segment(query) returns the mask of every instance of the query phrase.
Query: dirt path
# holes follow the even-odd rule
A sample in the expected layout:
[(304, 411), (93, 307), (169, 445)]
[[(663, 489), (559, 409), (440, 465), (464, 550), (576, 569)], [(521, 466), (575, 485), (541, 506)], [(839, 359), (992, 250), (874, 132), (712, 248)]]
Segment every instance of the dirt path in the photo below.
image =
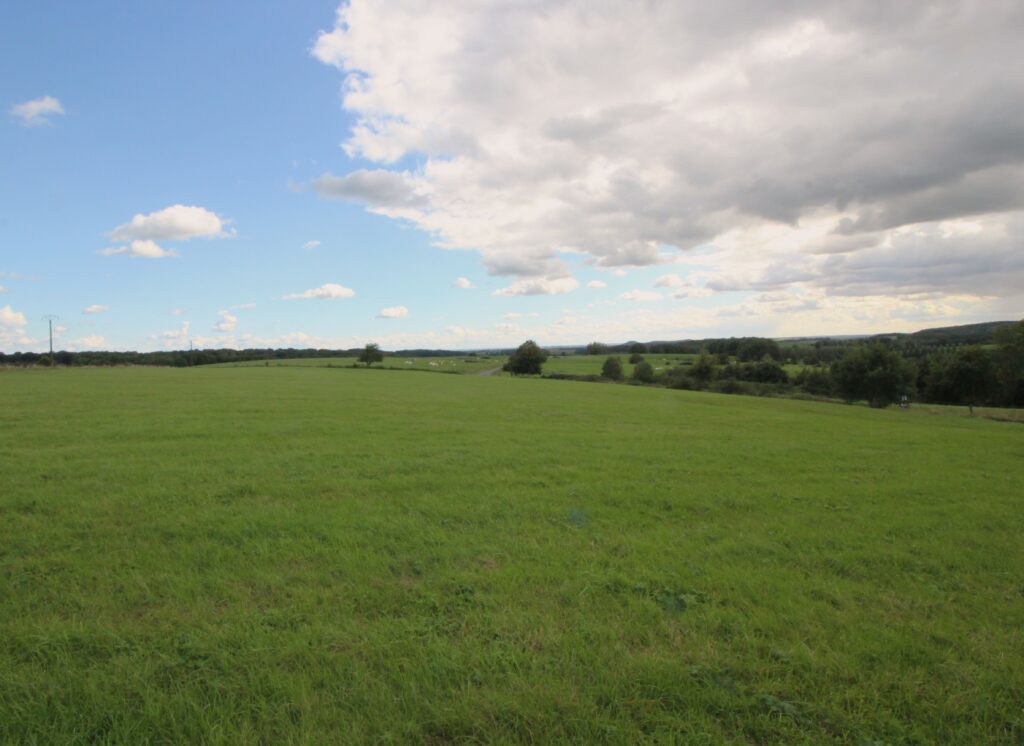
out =
[(477, 375), (484, 376), (493, 376), (501, 372), (502, 368), (501, 366), (495, 368), (481, 371)]

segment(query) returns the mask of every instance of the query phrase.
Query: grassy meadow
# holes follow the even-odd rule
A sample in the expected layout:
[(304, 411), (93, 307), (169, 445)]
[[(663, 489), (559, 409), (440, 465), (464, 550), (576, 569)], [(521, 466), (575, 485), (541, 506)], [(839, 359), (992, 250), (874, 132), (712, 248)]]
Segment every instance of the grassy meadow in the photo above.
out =
[[(543, 366), (544, 373), (562, 373), (578, 375), (600, 375), (605, 361), (609, 355), (582, 355), (550, 356)], [(664, 368), (690, 364), (699, 356), (687, 354), (652, 354), (644, 354), (644, 359), (648, 362), (659, 372)], [(630, 355), (626, 353), (610, 355), (620, 359), (625, 377), (631, 376), (634, 366), (628, 362)]]
[[(500, 368), (506, 360), (506, 356), (457, 356), (411, 357), (387, 355), (381, 363), (374, 363), (374, 367), (392, 369), (410, 369), (434, 372), (457, 373), (477, 373)], [(216, 364), (208, 367), (349, 367), (361, 364), (356, 356), (340, 356), (334, 357), (255, 360)]]
[(1024, 429), (1018, 424), (830, 404), (528, 378), (429, 375), (278, 364), (268, 366), (0, 371), (0, 743), (249, 744), (415, 743), (974, 744), (1024, 742)]

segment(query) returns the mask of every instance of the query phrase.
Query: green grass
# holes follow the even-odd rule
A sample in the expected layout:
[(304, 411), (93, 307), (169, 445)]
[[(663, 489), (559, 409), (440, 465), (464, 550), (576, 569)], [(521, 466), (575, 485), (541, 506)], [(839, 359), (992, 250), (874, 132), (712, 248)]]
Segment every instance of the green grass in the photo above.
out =
[(1017, 424), (807, 402), (509, 377), (405, 375), (379, 371), (286, 367), (38, 370), (0, 373), (0, 743), (447, 743), (451, 742), (706, 743), (1020, 743), (1024, 736), (1024, 468), (1024, 430)]
[[(603, 363), (610, 355), (571, 355), (569, 356), (550, 356), (543, 367), (543, 373), (565, 373), (577, 375), (600, 375)], [(699, 356), (686, 354), (645, 354), (643, 358), (659, 371), (664, 368), (692, 363)], [(628, 363), (629, 353), (612, 355), (619, 358), (623, 366), (624, 375), (629, 376), (634, 366)]]
[[(506, 360), (507, 356), (497, 356), (471, 357), (467, 356), (413, 357), (387, 355), (381, 363), (375, 363), (373, 367), (395, 369), (425, 370), (435, 372), (460, 373), (477, 373), (501, 367)], [(272, 360), (261, 360), (214, 364), (206, 367), (216, 368), (231, 367), (349, 367), (359, 362), (356, 356), (347, 357), (340, 356), (324, 358), (303, 358)]]

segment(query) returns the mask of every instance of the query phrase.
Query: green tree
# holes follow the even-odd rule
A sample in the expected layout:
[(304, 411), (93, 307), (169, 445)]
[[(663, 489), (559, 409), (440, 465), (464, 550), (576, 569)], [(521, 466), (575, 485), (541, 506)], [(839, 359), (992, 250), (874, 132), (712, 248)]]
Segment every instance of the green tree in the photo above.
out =
[(642, 355), (647, 353), (648, 349), (646, 344), (636, 342), (638, 343), (632, 343), (629, 348), (630, 353)]
[(641, 383), (653, 383), (655, 379), (654, 370), (650, 363), (645, 361), (641, 361), (634, 367), (632, 375), (633, 379)]
[(913, 371), (897, 353), (881, 345), (876, 344), (869, 346), (859, 346), (850, 350), (832, 366), (831, 376), (835, 390), (846, 401), (866, 400), (871, 407), (885, 407), (897, 401), (908, 389), (913, 377)]
[(635, 365), (640, 363), (644, 361), (643, 355), (637, 352), (633, 352), (628, 359), (629, 363)]
[(602, 377), (614, 380), (620, 380), (623, 376), (623, 369), (621, 361), (618, 357), (610, 356), (604, 362), (602, 368)]
[(972, 417), (974, 407), (984, 402), (997, 387), (998, 382), (991, 355), (981, 346), (971, 346), (958, 349), (947, 367), (945, 372), (947, 384), (957, 400), (967, 403)]
[(591, 355), (598, 355), (607, 354), (609, 348), (604, 344), (596, 341), (589, 343), (586, 347), (586, 354)]
[(380, 349), (378, 344), (374, 343), (367, 343), (358, 356), (358, 362), (365, 363), (369, 368), (375, 362), (381, 362), (384, 358), (384, 354)]
[(508, 371), (515, 375), (521, 375), (540, 374), (544, 363), (547, 359), (548, 353), (537, 345), (533, 340), (529, 340), (520, 345), (510, 357), (506, 365)]
[(691, 365), (688, 371), (689, 376), (701, 387), (705, 386), (709, 382), (715, 377), (717, 370), (717, 366), (713, 357), (706, 352), (702, 352), (698, 359)]
[(1014, 406), (1024, 397), (1024, 319), (1014, 324), (1007, 325), (998, 329), (994, 335), (997, 346), (995, 358), (996, 371), (1003, 394), (1004, 403)]

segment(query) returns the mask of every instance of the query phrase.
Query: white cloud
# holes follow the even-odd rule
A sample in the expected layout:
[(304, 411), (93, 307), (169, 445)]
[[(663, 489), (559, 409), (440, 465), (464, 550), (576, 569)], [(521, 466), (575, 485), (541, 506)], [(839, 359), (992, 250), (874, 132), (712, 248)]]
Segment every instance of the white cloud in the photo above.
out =
[(149, 214), (136, 214), (130, 222), (119, 226), (112, 231), (111, 236), (115, 241), (154, 240), (186, 240), (198, 237), (223, 237), (229, 235), (225, 229), (226, 222), (215, 213), (201, 207), (177, 204)]
[(70, 340), (70, 344), (76, 349), (98, 349), (108, 346), (106, 339), (100, 335), (89, 335), (74, 340)]
[(654, 284), (657, 287), (661, 287), (676, 288), (681, 287), (685, 284), (685, 280), (678, 274), (674, 273), (670, 274), (659, 276)]
[(658, 292), (638, 290), (632, 290), (619, 295), (619, 298), (623, 300), (641, 302), (647, 302), (662, 300), (662, 295)]
[(405, 318), (408, 314), (408, 309), (403, 306), (398, 306), (394, 307), (388, 307), (383, 309), (379, 312), (378, 317), (392, 319)]
[(257, 307), (257, 304), (254, 302), (248, 302), (250, 303), (235, 304), (231, 306), (232, 309), (237, 310), (247, 310), (252, 309)]
[(84, 314), (97, 314), (109, 311), (109, 306), (100, 304), (92, 304), (83, 309), (82, 312)]
[(174, 308), (170, 313), (170, 315), (177, 317), (179, 317), (183, 314), (183, 310), (179, 308)]
[(303, 249), (312, 250), (318, 248), (322, 243), (318, 240), (310, 240), (303, 244)]
[(220, 317), (220, 321), (216, 322), (213, 327), (216, 331), (223, 332), (233, 332), (237, 326), (238, 318), (226, 310), (222, 310), (217, 313)]
[(183, 349), (188, 346), (190, 339), (190, 322), (186, 320), (176, 329), (168, 330), (157, 335), (163, 346), (170, 349)]
[[(1024, 18), (1014, 3), (949, 2), (939, 14), (927, 3), (889, 3), (867, 12), (860, 4), (801, 1), (779, 4), (747, 0), (626, 4), (558, 0), (542, 3), (441, 3), (426, 13), (418, 0), (350, 1), (339, 7), (336, 26), (316, 39), (313, 56), (343, 71), (343, 105), (355, 122), (343, 147), (379, 166), (319, 181), (319, 191), (366, 202), (372, 210), (411, 222), (434, 237), (442, 248), (478, 250), (490, 274), (556, 280), (567, 273), (560, 256), (582, 256), (606, 268), (659, 264), (677, 250), (704, 262), (709, 276), (673, 289), (688, 297), (735, 288), (761, 289), (829, 281), (810, 253), (839, 255), (835, 288), (848, 281), (863, 289), (865, 275), (898, 263), (908, 251), (916, 266), (926, 266), (933, 250), (890, 233), (906, 226), (1014, 214), (1024, 208), (1024, 89), (1008, 60), (1018, 61)], [(987, 257), (1001, 257), (960, 281), (933, 266), (920, 282), (889, 283), (892, 288), (927, 286), (946, 294), (968, 290), (1009, 261), (1014, 245), (993, 221), (982, 221)], [(1007, 276), (996, 291), (1004, 301), (1020, 298)], [(733, 240), (775, 232), (787, 243)], [(387, 167), (410, 156), (415, 172)], [(826, 231), (804, 230), (828, 222)]]
[(5, 293), (7, 292), (7, 288), (1, 285), (0, 286), (0, 294)]
[(593, 289), (598, 289), (607, 288), (608, 286), (606, 282), (599, 280), (592, 280), (587, 283), (587, 287)]
[(500, 296), (537, 295), (550, 295), (567, 293), (579, 288), (579, 282), (572, 277), (550, 278), (525, 278), (517, 280), (507, 287), (494, 291), (491, 295)]
[(13, 105), (10, 110), (11, 115), (20, 121), (23, 126), (37, 126), (50, 123), (50, 117), (65, 114), (64, 110), (59, 100), (51, 96), (44, 96), (39, 98)]
[(458, 277), (453, 283), (453, 287), (461, 289), (469, 289), (474, 287), (469, 279), (465, 277)]
[(0, 326), (8, 327), (25, 326), (27, 321), (23, 313), (14, 311), (10, 304), (0, 308)]
[(98, 253), (104, 256), (110, 256), (125, 255), (135, 258), (141, 258), (156, 259), (174, 257), (179, 255), (172, 249), (164, 249), (152, 240), (133, 240), (129, 245), (102, 249)]
[(327, 299), (350, 298), (356, 294), (353, 290), (338, 284), (332, 283), (328, 283), (316, 288), (310, 289), (302, 292), (285, 295), (281, 298), (285, 300), (294, 299)]

